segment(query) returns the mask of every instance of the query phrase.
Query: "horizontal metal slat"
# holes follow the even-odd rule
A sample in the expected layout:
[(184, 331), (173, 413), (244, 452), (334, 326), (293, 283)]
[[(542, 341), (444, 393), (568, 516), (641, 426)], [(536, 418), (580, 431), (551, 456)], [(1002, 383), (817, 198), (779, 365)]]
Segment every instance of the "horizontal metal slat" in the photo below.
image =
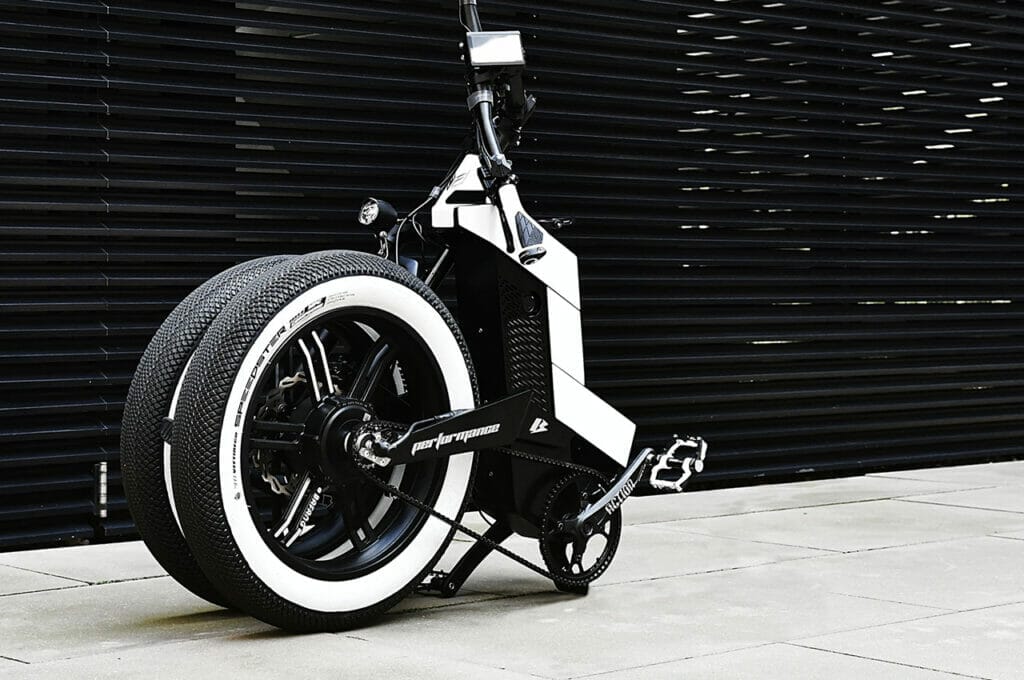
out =
[[(523, 30), (540, 107), (514, 157), (527, 207), (536, 215), (574, 214), (577, 225), (559, 236), (581, 257), (588, 376), (594, 388), (639, 421), (642, 444), (684, 429), (709, 435), (713, 450), (705, 485), (1019, 456), (1022, 322), (1020, 182), (1024, 175), (1014, 139), (1020, 134), (1021, 10), (1003, 2), (906, 0), (896, 4), (800, 0), (767, 6), (755, 0), (569, 0), (553, 5), (531, 0), (496, 0), (483, 9), (489, 25)], [(271, 7), (214, 0), (191, 3), (14, 0), (1, 20), (0, 104), (0, 362), (0, 434), (5, 484), (0, 511), (25, 513), (21, 499), (50, 496), (56, 512), (0, 523), (0, 546), (121, 537), (132, 530), (116, 468), (118, 409), (147, 336), (189, 289), (236, 261), (275, 252), (373, 245), (351, 218), (364, 195), (380, 195), (407, 209), (443, 174), (465, 131), (453, 8), (440, 3), (360, 3), (353, 0), (283, 0)], [(89, 487), (91, 465), (107, 461), (112, 496), (105, 521), (97, 517)]]

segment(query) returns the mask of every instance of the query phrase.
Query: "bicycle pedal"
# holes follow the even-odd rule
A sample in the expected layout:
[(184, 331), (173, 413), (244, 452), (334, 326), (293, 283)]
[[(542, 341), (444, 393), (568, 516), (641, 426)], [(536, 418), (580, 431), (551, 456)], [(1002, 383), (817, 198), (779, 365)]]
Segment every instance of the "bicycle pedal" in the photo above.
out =
[(663, 453), (659, 454), (649, 472), (649, 484), (654, 490), (678, 493), (682, 491), (694, 475), (703, 471), (708, 445), (701, 437), (676, 437)]
[(428, 595), (439, 595), (443, 596), (446, 591), (445, 586), (449, 575), (446, 571), (432, 570), (424, 580), (415, 587), (415, 592), (419, 594)]

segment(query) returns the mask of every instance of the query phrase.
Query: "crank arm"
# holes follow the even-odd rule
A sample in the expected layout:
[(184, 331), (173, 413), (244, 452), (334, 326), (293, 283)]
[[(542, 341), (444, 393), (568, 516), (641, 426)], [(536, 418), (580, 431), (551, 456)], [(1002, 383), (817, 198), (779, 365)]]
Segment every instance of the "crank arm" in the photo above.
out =
[(619, 476), (608, 491), (599, 499), (587, 507), (577, 516), (565, 522), (565, 528), (571, 531), (580, 531), (584, 535), (589, 535), (588, 530), (600, 525), (608, 519), (630, 496), (640, 481), (647, 473), (649, 467), (658, 456), (652, 448), (644, 448)]
[(405, 434), (392, 443), (359, 436), (354, 437), (358, 455), (379, 465), (394, 465), (446, 457), (471, 451), (508, 446), (520, 436), (532, 396), (530, 390), (474, 409), (457, 411), (416, 422), (409, 427)]
[(707, 448), (706, 442), (699, 437), (676, 438), (671, 445), (660, 455), (650, 448), (643, 449), (619, 476), (608, 491), (598, 500), (591, 504), (578, 515), (565, 523), (569, 530), (581, 530), (584, 535), (608, 519), (629, 497), (643, 478), (647, 477), (652, 488), (663, 491), (681, 492), (694, 475), (703, 471)]

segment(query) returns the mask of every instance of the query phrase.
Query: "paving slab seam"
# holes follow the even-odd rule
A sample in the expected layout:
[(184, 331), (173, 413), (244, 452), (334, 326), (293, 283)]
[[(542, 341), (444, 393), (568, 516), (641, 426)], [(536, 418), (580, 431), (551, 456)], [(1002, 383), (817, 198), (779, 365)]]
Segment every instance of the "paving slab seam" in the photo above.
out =
[[(812, 557), (823, 557), (830, 554), (837, 555), (845, 554), (846, 551), (825, 548), (819, 547), (777, 542), (707, 533), (703, 533), (683, 528), (669, 527), (665, 527), (662, 529), (693, 536), (708, 537), (734, 541), (793, 548), (798, 548), (806, 550), (816, 550), (825, 554)], [(682, 522), (688, 520), (672, 520), (676, 522)]]
[(985, 537), (998, 538), (1008, 540), (1024, 541), (1024, 536), (1010, 536), (995, 534), (990, 534)]
[[(745, 646), (705, 654), (693, 655), (634, 667), (630, 666), (616, 668), (585, 676), (570, 676), (574, 680), (578, 678), (591, 677), (641, 668), (650, 667), (732, 652), (775, 644), (789, 643), (788, 639), (775, 639), (761, 644)], [(809, 639), (820, 636), (855, 632), (890, 625), (900, 624), (962, 613), (956, 610), (940, 610), (933, 614), (898, 619), (872, 625), (832, 630), (825, 633), (819, 632), (801, 639)], [(528, 597), (547, 593), (548, 590), (513, 594), (496, 598), (489, 601), (506, 600)], [(339, 635), (375, 644), (387, 644), (349, 634), (339, 633)], [(418, 610), (409, 610), (402, 612), (397, 612), (388, 615), (416, 614)], [(929, 606), (906, 604), (903, 606), (912, 606), (924, 609), (937, 609)], [(476, 665), (481, 665), (475, 661), (459, 658), (460, 661)], [(621, 583), (595, 587), (609, 588), (619, 585), (626, 585)], [(547, 680), (556, 680), (548, 676), (533, 676)], [(564, 594), (551, 592), (551, 594), (560, 597)], [(852, 597), (842, 593), (836, 595)], [(485, 668), (498, 668), (490, 666), (481, 666)], [(566, 595), (566, 599), (576, 597)], [(525, 673), (523, 670), (514, 672)], [(980, 680), (990, 680), (985, 677)], [(683, 578), (681, 577), (666, 577), (670, 578)]]
[(2, 566), (27, 572), (43, 575), (75, 582), (86, 585), (91, 585), (91, 582), (85, 580), (54, 574), (36, 569), (13, 565), (5, 563), (0, 563), (0, 566)]
[(828, 507), (877, 502), (892, 500), (899, 500), (913, 496), (930, 495), (938, 495), (999, 488), (996, 486), (959, 487), (952, 489), (937, 491), (930, 491), (925, 494), (917, 490), (906, 493), (900, 493), (889, 496), (880, 496), (871, 498), (840, 501), (813, 503), (802, 505), (795, 505), (778, 508), (769, 508), (738, 512), (703, 515), (695, 515), (691, 517), (636, 522), (632, 522), (627, 526), (639, 526), (654, 525), (692, 519), (712, 519), (726, 517), (734, 517), (763, 514), (810, 508)]
[(769, 646), (781, 643), (775, 642), (768, 642), (759, 644), (700, 654), (693, 655), (674, 659), (633, 666), (584, 675), (576, 676), (570, 676), (564, 680), (586, 680), (592, 678), (598, 678), (606, 675), (628, 671), (635, 671), (654, 668), (679, 663), (685, 661), (710, 658), (717, 656), (722, 656), (738, 652), (747, 651)]
[(884, 663), (892, 665), (940, 673), (958, 677), (969, 678), (973, 680), (994, 680), (990, 677), (965, 674), (954, 671), (912, 664), (886, 659), (845, 652), (809, 645), (784, 642), (785, 645), (861, 659)]
[(837, 550), (824, 548), (817, 546), (811, 546), (774, 542), (714, 534), (704, 534), (689, 530), (665, 527), (668, 530), (693, 535), (740, 541), (745, 541), (763, 544), (822, 551), (827, 554), (809, 556), (801, 559), (824, 559), (828, 557), (850, 555), (910, 547), (952, 542), (988, 537), (994, 535), (982, 533), (963, 535), (943, 538), (890, 545), (869, 547), (846, 550)]
[[(827, 635), (836, 635), (863, 631), (895, 625), (927, 620), (949, 616), (955, 616), (971, 610), (953, 610), (949, 611), (940, 611), (920, 616), (915, 616), (908, 618), (889, 621), (846, 629), (842, 629), (825, 633), (817, 633), (788, 640), (777, 640), (773, 642), (798, 645), (799, 641), (809, 640)], [(904, 606), (911, 606), (923, 608), (927, 606), (908, 604)], [(983, 609), (990, 608), (986, 606), (977, 609)], [(997, 606), (1006, 606), (1006, 604), (994, 605)], [(849, 597), (855, 597), (844, 594), (840, 594)]]
[(616, 586), (678, 578), (744, 570), (781, 564), (804, 560), (817, 559), (831, 555), (811, 555), (800, 557), (784, 558), (775, 561), (706, 570), (689, 572), (678, 574), (648, 577), (603, 584), (599, 582), (593, 583), (591, 587), (598, 588), (608, 588)]
[[(958, 483), (952, 482), (943, 482), (919, 480), (910, 480), (899, 478), (873, 477), (876, 479), (897, 479), (900, 481), (920, 481), (927, 484), (947, 484), (955, 488), (926, 492), (930, 495), (935, 495), (957, 493), (967, 491), (975, 491), (996, 489), (1018, 484), (1015, 482), (1005, 484), (991, 483), (979, 483), (968, 486), (963, 486)], [(899, 498), (916, 495), (926, 495), (919, 493), (898, 493), (890, 498)]]
[[(874, 546), (845, 550), (834, 550), (816, 547), (794, 545), (793, 547), (823, 551), (827, 553), (822, 555), (813, 555), (802, 558), (790, 558), (794, 559), (829, 559), (833, 558), (837, 559), (846, 556), (884, 551), (946, 543), (952, 543), (996, 536), (995, 534), (968, 534), (909, 543), (880, 546)], [(727, 538), (722, 536), (713, 536), (717, 538)], [(730, 539), (734, 540), (748, 540), (746, 539)], [(764, 541), (751, 541), (755, 543)]]
[(945, 543), (949, 543), (986, 537), (986, 534), (967, 534), (959, 536), (949, 537), (938, 539), (912, 542), (885, 546), (877, 546), (841, 551), (836, 551), (840, 554), (849, 555), (882, 551), (909, 547), (913, 547)]
[(946, 613), (960, 613), (964, 610), (953, 609), (942, 607), (898, 600), (873, 597), (836, 591), (829, 591), (830, 594), (887, 603), (918, 607), (929, 609), (933, 609), (939, 612)]
[[(994, 484), (990, 485), (966, 486), (958, 486), (954, 488), (936, 491), (930, 491), (926, 493), (900, 493), (887, 498), (881, 498), (877, 500), (895, 500), (912, 496), (927, 495), (942, 495), (966, 492), (967, 491), (977, 491), (998, 489), (1008, 486), (1013, 486), (1017, 484)], [(941, 482), (931, 482), (935, 484)], [(901, 480), (905, 482), (910, 480)]]
[[(982, 538), (1002, 538), (1010, 540), (1024, 541), (1024, 537), (1002, 536), (994, 534), (965, 536), (901, 545), (874, 547), (848, 551), (837, 551), (818, 548), (806, 548), (812, 550), (820, 550), (823, 554), (783, 558), (773, 561), (707, 570), (695, 571), (678, 574), (637, 579), (604, 584), (597, 582), (592, 587), (604, 587), (684, 577), (768, 567), (806, 560), (836, 560), (861, 553), (879, 552), (933, 544), (967, 541)], [(834, 594), (905, 605), (922, 607), (951, 612), (966, 611), (916, 603), (835, 592)], [(742, 542), (748, 540), (715, 536), (713, 537)], [(788, 545), (756, 541), (748, 541), (772, 545)], [(704, 535), (680, 531), (694, 535)], [(807, 546), (789, 546), (803, 548)]]
[[(127, 579), (107, 581), (91, 582), (78, 581), (77, 579), (68, 579), (76, 582), (77, 584), (60, 587), (48, 588), (10, 593), (0, 594), (0, 598), (15, 597), (40, 593), (58, 591), (83, 589), (96, 586), (113, 585), (142, 581), (169, 578), (166, 574), (153, 576), (139, 577)], [(25, 569), (24, 571), (33, 571)]]
[[(904, 475), (899, 473), (870, 473), (864, 476), (875, 478), (888, 479), (894, 479), (911, 481), (937, 483), (947, 483), (954, 484), (959, 482), (939, 481)], [(993, 487), (1011, 485), (1013, 482), (1006, 484), (993, 483)], [(926, 468), (929, 470), (945, 470), (950, 468), (939, 467), (937, 468)], [(915, 471), (906, 471), (911, 475)], [(1012, 462), (1021, 462), (1019, 461), (1009, 461)], [(984, 488), (992, 488), (987, 486)]]
[[(844, 553), (814, 548), (810, 550), (821, 550), (822, 555), (810, 555), (799, 557), (785, 558), (767, 562), (714, 569), (695, 571), (669, 575), (618, 581), (614, 583), (605, 583), (595, 582), (591, 587), (598, 588), (607, 588), (623, 585), (662, 580), (750, 569), (804, 560), (843, 555)], [(538, 590), (525, 593), (517, 593), (511, 594), (492, 591), (474, 591), (480, 595), (490, 595), (495, 597), (485, 599), (445, 604), (389, 613), (397, 615), (415, 611), (473, 604), (480, 602), (539, 594), (556, 591), (540, 587), (544, 582), (539, 582)], [(727, 539), (742, 542), (745, 539)]]
[[(246, 642), (249, 636), (254, 634), (266, 634), (266, 630), (245, 632), (233, 631), (218, 634), (205, 634), (201, 637), (190, 639), (178, 639), (154, 640), (112, 649), (102, 649), (98, 648), (81, 651), (71, 656), (57, 656), (50, 658), (41, 658), (34, 660), (22, 660), (0, 655), (0, 658), (9, 658), (14, 661), (37, 668), (41, 668), (48, 665), (90, 659), (116, 653), (127, 653), (139, 650), (158, 650), (171, 647), (207, 643), (214, 641), (223, 643)], [(271, 629), (270, 633), (285, 636), (301, 637), (301, 634), (285, 633), (277, 629)], [(249, 618), (245, 615), (237, 614), (235, 616)]]
[(45, 588), (7, 593), (0, 594), (0, 598), (12, 597), (58, 591), (77, 589), (89, 587), (92, 584), (79, 584), (81, 585), (60, 586), (62, 587)]
[(971, 607), (960, 609), (945, 615), (949, 615), (978, 612), (990, 609), (1020, 605), (1024, 604), (1024, 600), (1015, 600), (1011, 601), (985, 605), (976, 607)]
[(169, 578), (168, 574), (160, 574), (156, 575), (142, 576), (123, 579), (116, 579), (90, 582), (89, 585), (95, 586), (104, 585), (109, 585), (123, 583), (129, 583), (134, 582)]
[(957, 504), (953, 503), (942, 503), (933, 501), (913, 499), (915, 498), (902, 498), (890, 499), (899, 502), (912, 503), (928, 505), (935, 505), (943, 507), (955, 507), (964, 509), (981, 510), (991, 512), (998, 512), (1019, 515), (1024, 515), (1024, 512), (996, 508)]
[(0, 659), (4, 659), (13, 662), (26, 665), (30, 665), (30, 662), (20, 659), (3, 655), (0, 655)]
[[(777, 642), (799, 646), (806, 646), (813, 649), (818, 649), (807, 644), (801, 644), (800, 641), (813, 639), (826, 635), (835, 635), (862, 631), (919, 621), (941, 618), (949, 616), (957, 616), (963, 614), (1016, 605), (1024, 604), (1024, 601), (1014, 601), (969, 608), (938, 612), (934, 614), (887, 622), (826, 633), (819, 633), (790, 640), (781, 640)], [(916, 605), (909, 604), (905, 605), (926, 608), (926, 605)], [(834, 650), (823, 649), (819, 651), (836, 651)], [(986, 677), (981, 680), (991, 680)], [(849, 597), (858, 597), (854, 596), (845, 595)]]
[[(704, 515), (695, 515), (691, 517), (648, 521), (632, 523), (628, 526), (642, 526), (694, 519), (712, 519), (726, 517), (736, 517), (763, 514), (802, 509), (875, 502), (895, 499), (895, 497), (880, 497), (868, 499), (817, 503), (806, 505), (798, 505), (779, 508), (769, 508), (739, 512)], [(964, 491), (969, 489), (956, 489), (956, 491)], [(919, 493), (907, 495), (924, 495)]]

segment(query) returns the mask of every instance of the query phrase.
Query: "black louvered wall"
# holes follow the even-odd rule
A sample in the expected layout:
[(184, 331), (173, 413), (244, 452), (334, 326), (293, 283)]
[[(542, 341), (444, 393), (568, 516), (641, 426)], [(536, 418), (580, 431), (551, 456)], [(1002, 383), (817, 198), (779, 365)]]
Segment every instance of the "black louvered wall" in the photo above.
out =
[[(1011, 0), (766, 1), (570, 0), (551, 2), (480, 0), (487, 27), (523, 29), (540, 108), (517, 162), (523, 192), (535, 216), (576, 215), (577, 226), (563, 237), (582, 257), (589, 383), (640, 423), (645, 444), (677, 431), (699, 431), (714, 442), (706, 483), (733, 484), (768, 478), (1011, 457), (1021, 455), (1024, 327), (1021, 66), (1024, 55), (1024, 6)], [(236, 261), (271, 253), (372, 245), (354, 225), (354, 206), (371, 193), (409, 209), (440, 177), (460, 145), (467, 119), (457, 55), (456, 1), (277, 0), (272, 6), (231, 2), (6, 1), (0, 11), (0, 549), (131, 533), (116, 464), (120, 411), (134, 364), (158, 323), (193, 286)]]

